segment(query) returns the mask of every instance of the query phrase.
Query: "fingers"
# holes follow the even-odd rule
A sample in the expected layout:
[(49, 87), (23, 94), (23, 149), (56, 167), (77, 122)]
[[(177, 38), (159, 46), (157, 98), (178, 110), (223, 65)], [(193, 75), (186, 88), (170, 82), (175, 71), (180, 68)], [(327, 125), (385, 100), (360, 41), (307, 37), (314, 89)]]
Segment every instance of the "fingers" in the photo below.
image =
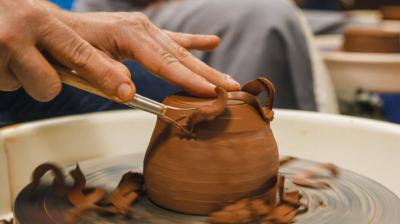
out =
[(59, 94), (61, 90), (61, 82), (59, 76), (42, 55), (35, 47), (29, 47), (19, 51), (22, 53), (15, 53), (11, 58), (9, 63), (9, 67), (12, 72), (16, 77), (28, 94), (38, 101), (45, 102), (49, 101)]
[(149, 31), (153, 37), (157, 40), (158, 43), (172, 55), (182, 64), (189, 69), (195, 73), (203, 77), (210, 82), (218, 86), (220, 86), (229, 91), (235, 91), (240, 89), (240, 85), (234, 80), (229, 76), (218, 71), (210, 67), (206, 64), (191, 54), (184, 48), (171, 39), (170, 37), (154, 26), (149, 28)]
[(172, 32), (167, 30), (163, 30), (169, 37), (184, 48), (189, 49), (206, 51), (215, 49), (220, 43), (220, 39), (218, 36), (212, 35), (198, 35), (183, 33)]
[(161, 46), (152, 38), (144, 33), (137, 33), (136, 40), (143, 44), (132, 46), (132, 56), (137, 59), (135, 60), (148, 69), (153, 73), (161, 75), (167, 81), (183, 88), (187, 91), (195, 95), (204, 96), (215, 96), (215, 86), (202, 77), (196, 74), (182, 64), (172, 55)]
[(0, 91), (14, 91), (20, 88), (21, 86), (20, 84), (13, 74), (7, 69), (1, 69), (0, 76)]
[(69, 28), (65, 25), (57, 20), (54, 20), (51, 26), (48, 27), (41, 37), (40, 42), (49, 53), (57, 60), (68, 67), (75, 70), (83, 77), (99, 88), (112, 99), (119, 102), (126, 102), (133, 98), (135, 92), (135, 88), (130, 78), (129, 70), (125, 66), (118, 62), (112, 61), (104, 55), (100, 53), (93, 47), (89, 43), (85, 41)]

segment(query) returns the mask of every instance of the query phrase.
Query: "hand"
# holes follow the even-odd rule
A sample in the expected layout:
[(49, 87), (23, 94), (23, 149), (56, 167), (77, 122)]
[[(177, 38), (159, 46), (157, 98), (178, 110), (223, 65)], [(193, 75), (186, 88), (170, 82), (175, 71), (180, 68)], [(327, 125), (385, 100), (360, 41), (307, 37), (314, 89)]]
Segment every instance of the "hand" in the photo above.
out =
[(130, 78), (130, 73), (124, 65), (116, 61), (101, 53), (82, 38), (68, 26), (59, 20), (54, 16), (45, 8), (33, 0), (0, 0), (0, 90), (7, 91), (12, 91), (17, 89), (21, 86), (34, 98), (39, 101), (48, 101), (55, 97), (61, 90), (61, 84), (59, 76), (43, 55), (43, 51), (68, 68), (76, 70), (80, 74), (84, 74), (86, 79), (96, 85), (116, 101), (127, 101), (133, 97), (135, 90)]
[(195, 95), (202, 96), (215, 96), (215, 86), (217, 85), (222, 87), (229, 91), (239, 90), (240, 85), (229, 76), (218, 71), (208, 66), (200, 60), (192, 55), (187, 49), (210, 50), (218, 46), (220, 41), (217, 36), (199, 35), (195, 35), (180, 33), (176, 33), (162, 30), (155, 26), (144, 14), (136, 12), (128, 13), (72, 13), (63, 11), (59, 11), (56, 16), (68, 25), (82, 37), (95, 47), (104, 52), (111, 57), (117, 60), (133, 59), (155, 74)]

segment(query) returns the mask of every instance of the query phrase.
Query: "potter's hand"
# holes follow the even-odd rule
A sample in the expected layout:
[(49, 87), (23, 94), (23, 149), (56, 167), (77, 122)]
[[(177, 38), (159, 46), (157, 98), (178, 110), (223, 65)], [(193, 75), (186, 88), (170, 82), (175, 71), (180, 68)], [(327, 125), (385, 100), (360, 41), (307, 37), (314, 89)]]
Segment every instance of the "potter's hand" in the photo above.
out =
[(135, 60), (153, 73), (158, 75), (171, 83), (181, 87), (193, 94), (201, 96), (215, 96), (215, 84), (231, 91), (240, 89), (239, 84), (230, 77), (208, 66), (200, 60), (194, 57), (187, 49), (210, 50), (218, 46), (219, 40), (218, 36), (199, 35), (195, 35), (171, 32), (160, 29), (153, 24), (144, 14), (136, 12), (130, 13), (73, 13), (62, 11), (58, 11), (57, 16), (76, 31), (82, 37), (94, 46), (107, 54), (117, 60), (131, 59)]
[(33, 0), (0, 0), (0, 90), (7, 91), (17, 90), (21, 85), (31, 96), (40, 101), (48, 101), (55, 97), (60, 91), (61, 87), (60, 78), (54, 69), (45, 58), (41, 52), (44, 52), (66, 66), (77, 71), (79, 74), (85, 74), (85, 78), (100, 88), (106, 93), (117, 100), (125, 101), (130, 99), (134, 93), (134, 87), (130, 79), (129, 71), (120, 63), (112, 60), (102, 54), (83, 39), (69, 27), (54, 16), (45, 8)]

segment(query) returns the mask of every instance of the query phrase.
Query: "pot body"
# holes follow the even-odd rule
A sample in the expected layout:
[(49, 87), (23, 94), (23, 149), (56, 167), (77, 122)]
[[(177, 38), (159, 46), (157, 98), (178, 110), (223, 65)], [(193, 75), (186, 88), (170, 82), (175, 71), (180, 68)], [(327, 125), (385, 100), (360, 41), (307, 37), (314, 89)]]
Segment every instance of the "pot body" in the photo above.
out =
[[(195, 129), (195, 138), (186, 135), (176, 128), (160, 119), (158, 120), (149, 146), (146, 154), (144, 171), (146, 190), (150, 199), (159, 206), (179, 212), (198, 215), (206, 215), (221, 208), (229, 203), (248, 197), (265, 196), (274, 204), (276, 192), (275, 188), (279, 167), (279, 158), (277, 145), (269, 125), (269, 121), (261, 116), (259, 111), (253, 106), (238, 100), (229, 100), (222, 114), (213, 120), (200, 123)], [(211, 100), (179, 96), (170, 96), (163, 102), (167, 105), (185, 108), (208, 105)], [(178, 121), (181, 114), (173, 114), (168, 115)]]

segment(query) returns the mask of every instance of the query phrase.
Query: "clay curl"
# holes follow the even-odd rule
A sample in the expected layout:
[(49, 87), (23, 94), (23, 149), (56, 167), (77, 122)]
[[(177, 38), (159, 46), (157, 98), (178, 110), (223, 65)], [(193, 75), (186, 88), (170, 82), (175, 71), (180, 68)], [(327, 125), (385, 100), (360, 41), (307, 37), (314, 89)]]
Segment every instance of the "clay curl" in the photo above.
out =
[(325, 170), (329, 171), (332, 176), (337, 177), (339, 176), (339, 170), (337, 166), (333, 164), (329, 163), (324, 163), (326, 164), (319, 164), (316, 166), (304, 171), (304, 172), (299, 173), (292, 178), (293, 183), (300, 186), (305, 187), (319, 189), (324, 189), (331, 188), (331, 186), (327, 182), (320, 180), (315, 179), (321, 172), (321, 171)]
[(72, 186), (68, 185), (62, 170), (57, 165), (46, 163), (37, 167), (34, 171), (32, 177), (32, 190), (31, 194), (33, 199), (43, 177), (47, 172), (51, 171), (55, 176), (52, 182), (52, 189), (55, 194), (60, 197), (65, 197), (74, 207), (66, 214), (65, 218), (66, 222), (71, 224), (75, 223), (86, 214), (90, 212), (96, 212), (106, 214), (110, 214), (121, 215), (128, 218), (131, 218), (131, 206), (143, 192), (144, 179), (142, 174), (131, 172), (126, 173), (122, 178), (117, 187), (108, 198), (107, 191), (101, 188), (87, 187), (86, 184), (86, 179), (78, 164), (75, 169), (71, 170), (70, 174), (73, 179), (74, 183)]
[(208, 121), (213, 120), (218, 116), (223, 113), (224, 109), (225, 111), (225, 106), (228, 100), (228, 95), (227, 91), (220, 87), (216, 87), (215, 92), (217, 93), (217, 97), (211, 105), (208, 105), (200, 107), (191, 114), (188, 119), (187, 125), (188, 131), (189, 129), (191, 133), (194, 130), (196, 125), (204, 121)]
[(284, 176), (280, 176), (277, 185), (274, 187), (278, 188), (279, 196), (279, 201), (277, 204), (273, 205), (268, 204), (263, 198), (251, 198), (243, 199), (237, 202), (227, 206), (220, 210), (211, 214), (211, 223), (218, 224), (236, 224), (259, 223), (282, 224), (286, 224), (293, 223), (297, 215), (307, 211), (308, 207), (300, 201), (301, 199), (301, 195), (299, 191), (295, 190), (285, 192), (284, 186), (285, 180)]

